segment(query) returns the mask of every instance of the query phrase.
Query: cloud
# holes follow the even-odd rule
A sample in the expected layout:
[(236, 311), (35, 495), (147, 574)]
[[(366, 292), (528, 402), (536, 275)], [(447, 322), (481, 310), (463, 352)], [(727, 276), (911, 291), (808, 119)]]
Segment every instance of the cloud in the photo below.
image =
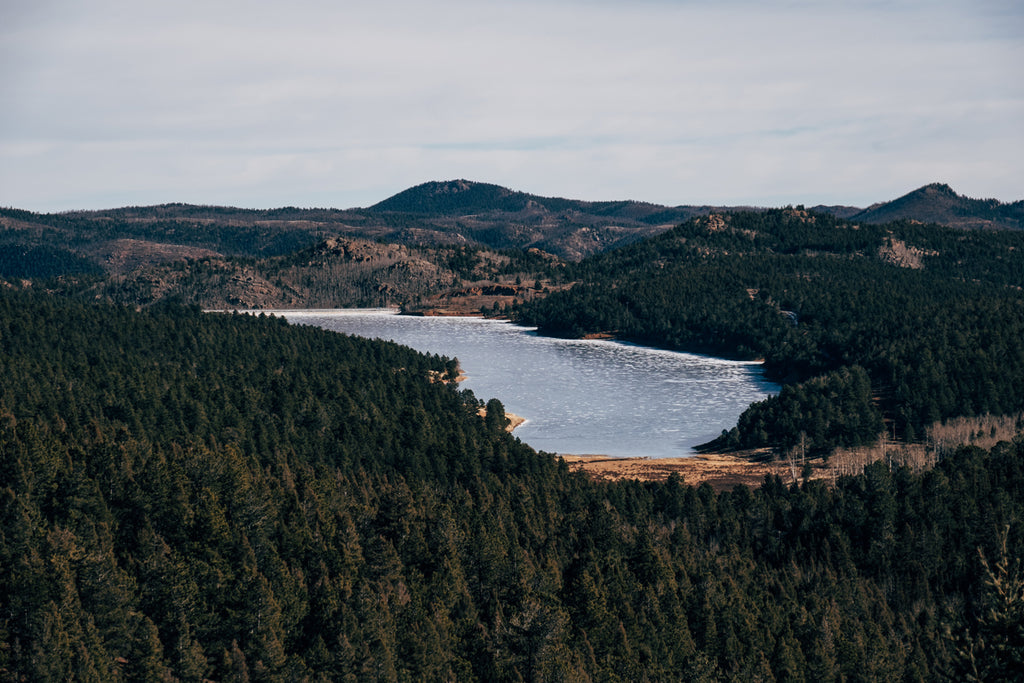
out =
[(737, 0), (723, 3), (566, 1), (486, 3), (446, 0), (430, 4), (393, 0), (375, 3), (165, 2), (43, 0), (15, 6), (18, 18), (0, 30), (3, 64), (0, 87), (7, 104), (0, 113), (0, 203), (44, 210), (172, 201), (247, 205), (368, 205), (422, 180), (465, 177), (544, 194), (594, 199), (631, 198), (666, 203), (871, 203), (939, 179), (968, 194), (1017, 199), (1024, 162), (1024, 88), (1014, 65), (1024, 63), (1020, 8), (1009, 2), (756, 3)]

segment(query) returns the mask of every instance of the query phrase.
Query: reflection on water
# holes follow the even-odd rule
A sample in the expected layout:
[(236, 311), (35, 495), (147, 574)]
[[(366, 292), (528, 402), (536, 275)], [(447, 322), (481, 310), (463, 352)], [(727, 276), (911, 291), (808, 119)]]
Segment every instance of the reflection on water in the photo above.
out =
[(562, 453), (660, 457), (691, 456), (693, 446), (708, 441), (734, 425), (739, 415), (749, 404), (778, 391), (778, 386), (764, 380), (758, 365), (601, 340), (566, 340), (538, 336), (533, 330), (501, 321), (472, 318), (400, 316), (385, 310), (350, 310), (342, 311), (289, 311), (276, 313), (293, 322), (366, 337), (395, 341), (420, 351), (458, 358), (467, 378), (462, 385), (484, 400), (497, 396), (509, 411), (528, 420), (514, 432), (521, 440), (539, 450)]

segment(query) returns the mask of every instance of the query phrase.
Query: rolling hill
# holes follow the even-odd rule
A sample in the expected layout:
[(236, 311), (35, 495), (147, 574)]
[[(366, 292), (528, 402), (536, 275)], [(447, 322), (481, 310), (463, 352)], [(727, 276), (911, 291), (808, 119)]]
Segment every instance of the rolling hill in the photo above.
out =
[[(46, 214), (0, 208), (0, 277), (27, 280), (63, 278), (62, 290), (93, 282), (92, 296), (142, 305), (170, 298), (211, 307), (244, 306), (273, 307), (405, 304), (449, 291), (544, 280), (545, 287), (558, 284), (558, 264), (571, 263), (648, 239), (696, 216), (734, 210), (738, 207), (684, 206), (670, 207), (634, 201), (586, 201), (533, 195), (486, 183), (455, 180), (419, 184), (367, 208), (337, 209), (281, 208), (261, 210), (179, 204)], [(817, 211), (864, 224), (904, 219), (965, 228), (1020, 228), (1024, 204), (964, 198), (945, 185), (932, 184), (897, 199), (862, 210), (846, 206), (815, 207)], [(478, 310), (477, 304), (511, 303), (513, 296), (456, 305), (459, 310)], [(362, 256), (348, 259), (330, 244), (349, 244)], [(512, 264), (512, 253), (527, 254), (529, 263)]]
[(934, 223), (951, 227), (970, 229), (1024, 229), (1024, 200), (1010, 203), (1003, 203), (994, 199), (973, 199), (957, 194), (949, 185), (934, 182), (891, 201), (874, 205), (849, 217), (853, 220), (874, 223), (883, 223), (896, 220), (907, 219), (925, 223)]
[[(84, 258), (109, 272), (122, 272), (125, 252), (131, 251), (130, 266), (195, 256), (169, 247), (206, 250), (207, 255), (267, 257), (292, 253), (327, 238), (340, 236), (410, 245), (470, 245), (501, 249), (538, 249), (573, 261), (654, 235), (697, 215), (753, 208), (694, 205), (670, 207), (635, 201), (589, 201), (537, 196), (486, 183), (456, 180), (419, 184), (367, 208), (335, 209), (301, 208), (252, 209), (172, 203), (153, 206), (45, 214), (0, 207), (0, 246), (27, 249), (44, 245), (76, 256), (52, 255), (56, 261)], [(906, 219), (958, 227), (1021, 228), (1024, 201), (1006, 204), (993, 200), (975, 200), (959, 195), (946, 185), (933, 183), (899, 198), (864, 209), (846, 206), (817, 206), (814, 210), (853, 220), (875, 223)], [(16, 263), (5, 258), (1, 275), (20, 276)], [(78, 262), (72, 269), (89, 270)]]

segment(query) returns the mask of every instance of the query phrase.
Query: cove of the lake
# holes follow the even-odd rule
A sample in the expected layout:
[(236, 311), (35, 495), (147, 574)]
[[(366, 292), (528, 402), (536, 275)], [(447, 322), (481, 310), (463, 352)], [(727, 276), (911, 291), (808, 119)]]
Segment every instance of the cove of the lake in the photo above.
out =
[(622, 457), (641, 456), (660, 458), (692, 455), (694, 446), (709, 441), (733, 425), (746, 406), (778, 391), (778, 386), (764, 379), (760, 365), (646, 347), (610, 340), (570, 340), (539, 336), (535, 330), (498, 320), (467, 317), (422, 317), (398, 315), (394, 310), (377, 309), (273, 311), (291, 322), (369, 338), (394, 341), (422, 352), (457, 358), (467, 378), (459, 387), (471, 390), (478, 399), (498, 398), (509, 412), (527, 419), (514, 434), (536, 450), (564, 454), (599, 454)]

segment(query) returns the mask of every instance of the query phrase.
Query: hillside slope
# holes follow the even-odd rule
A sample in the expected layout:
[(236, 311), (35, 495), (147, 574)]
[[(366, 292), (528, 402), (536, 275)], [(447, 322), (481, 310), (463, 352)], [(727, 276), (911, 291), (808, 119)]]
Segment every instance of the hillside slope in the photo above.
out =
[(967, 229), (1024, 229), (1024, 200), (1010, 203), (1003, 203), (994, 199), (972, 199), (958, 194), (946, 184), (934, 183), (915, 190), (892, 201), (877, 204), (849, 217), (851, 220), (875, 223), (883, 223), (903, 219)]
[(540, 293), (537, 282), (549, 287), (559, 287), (565, 264), (553, 256), (537, 252), (500, 252), (474, 247), (414, 247), (341, 237), (325, 239), (312, 246), (284, 256), (238, 259), (211, 256), (138, 267), (120, 275), (104, 278), (69, 279), (50, 287), (56, 291), (137, 306), (147, 306), (163, 301), (200, 306), (205, 309), (275, 309), (304, 308), (393, 307), (422, 311), (440, 307), (456, 308), (465, 313), (479, 314), (482, 307), (511, 305), (516, 298), (532, 298)]

